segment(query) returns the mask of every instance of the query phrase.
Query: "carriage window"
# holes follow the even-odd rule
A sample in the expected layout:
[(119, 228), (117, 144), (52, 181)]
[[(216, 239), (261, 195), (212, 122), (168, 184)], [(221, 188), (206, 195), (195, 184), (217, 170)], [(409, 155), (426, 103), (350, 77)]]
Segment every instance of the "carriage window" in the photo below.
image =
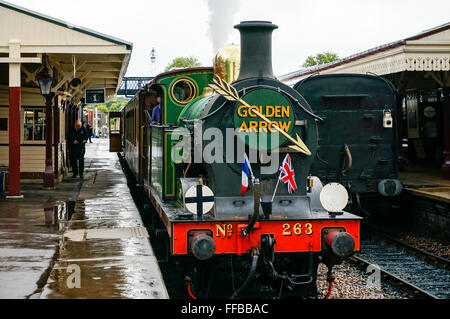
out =
[(193, 81), (188, 79), (179, 79), (172, 85), (171, 92), (172, 99), (178, 104), (182, 105), (186, 105), (192, 101), (193, 100), (194, 100), (197, 95), (197, 88)]
[(132, 110), (127, 112), (125, 118), (125, 124), (127, 128), (125, 132), (125, 138), (134, 145), (136, 145), (136, 126), (135, 111), (133, 108)]
[(45, 113), (43, 109), (24, 109), (24, 141), (41, 141), (45, 140), (44, 121), (45, 123)]

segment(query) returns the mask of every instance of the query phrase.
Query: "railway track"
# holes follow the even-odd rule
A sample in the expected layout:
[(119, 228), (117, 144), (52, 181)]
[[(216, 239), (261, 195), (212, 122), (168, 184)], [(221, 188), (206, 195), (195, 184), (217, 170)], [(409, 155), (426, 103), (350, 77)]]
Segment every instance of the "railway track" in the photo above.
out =
[(450, 298), (450, 264), (449, 260), (435, 255), (426, 251), (403, 242), (389, 235), (384, 234), (380, 232), (371, 231), (369, 239), (361, 240), (361, 251), (349, 260), (363, 269), (366, 270), (369, 265), (376, 265), (380, 270), (381, 280), (387, 281), (392, 284), (407, 292), (415, 298), (426, 299), (446, 299)]

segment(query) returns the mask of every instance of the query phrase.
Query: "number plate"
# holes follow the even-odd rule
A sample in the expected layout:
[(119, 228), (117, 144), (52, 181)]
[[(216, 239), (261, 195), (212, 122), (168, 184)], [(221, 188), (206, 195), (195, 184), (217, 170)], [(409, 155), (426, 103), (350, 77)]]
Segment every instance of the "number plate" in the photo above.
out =
[(294, 235), (299, 236), (303, 234), (309, 236), (313, 234), (313, 225), (310, 223), (300, 224), (302, 223), (289, 224), (291, 223), (285, 223), (284, 225), (283, 223), (283, 228), (282, 235), (285, 236), (290, 236)]

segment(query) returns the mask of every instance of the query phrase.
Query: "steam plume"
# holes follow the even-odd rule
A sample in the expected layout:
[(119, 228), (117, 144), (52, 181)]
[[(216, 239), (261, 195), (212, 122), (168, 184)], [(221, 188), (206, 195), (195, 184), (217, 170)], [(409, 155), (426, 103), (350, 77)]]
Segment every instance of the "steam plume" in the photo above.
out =
[(228, 39), (230, 34), (233, 30), (233, 26), (238, 22), (234, 20), (234, 16), (237, 12), (240, 6), (240, 0), (206, 0), (210, 11), (209, 24), (209, 33), (213, 46), (214, 54), (222, 47), (227, 44)]

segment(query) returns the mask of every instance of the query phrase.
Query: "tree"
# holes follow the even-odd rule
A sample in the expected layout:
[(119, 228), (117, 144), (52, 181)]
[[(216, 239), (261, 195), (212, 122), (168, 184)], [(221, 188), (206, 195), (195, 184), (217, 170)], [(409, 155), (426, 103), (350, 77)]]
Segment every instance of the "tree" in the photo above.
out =
[(121, 111), (122, 108), (128, 103), (129, 99), (126, 99), (122, 100), (118, 100), (113, 102), (109, 105), (107, 105), (109, 110), (109, 112), (117, 112)]
[(98, 105), (97, 107), (98, 111), (104, 113), (108, 113), (109, 111), (106, 105), (102, 104), (103, 105)]
[(326, 52), (316, 54), (315, 56), (308, 56), (303, 65), (303, 67), (310, 67), (312, 66), (326, 64), (340, 59), (338, 55), (337, 54), (326, 51)]
[(195, 67), (201, 66), (200, 62), (195, 57), (191, 56), (189, 57), (180, 57), (174, 58), (170, 64), (165, 68), (165, 72), (169, 71), (175, 68)]
[(105, 113), (114, 112), (118, 112), (127, 104), (130, 99), (128, 98), (120, 98), (117, 100), (113, 101), (109, 101), (104, 104), (91, 104), (86, 107), (89, 109), (95, 109), (96, 106), (99, 112)]

